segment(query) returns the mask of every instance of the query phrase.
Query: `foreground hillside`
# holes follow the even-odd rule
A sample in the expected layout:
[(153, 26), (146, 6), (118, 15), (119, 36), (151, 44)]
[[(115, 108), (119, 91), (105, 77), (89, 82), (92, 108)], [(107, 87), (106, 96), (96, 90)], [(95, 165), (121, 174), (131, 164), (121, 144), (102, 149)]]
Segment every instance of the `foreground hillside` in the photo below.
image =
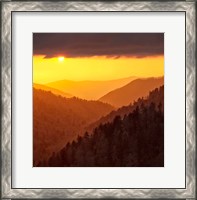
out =
[(112, 105), (119, 108), (120, 107), (127, 105), (131, 103), (138, 98), (147, 96), (151, 90), (164, 84), (164, 78), (162, 77), (160, 78), (155, 78), (137, 79), (132, 81), (128, 84), (120, 88), (114, 90), (105, 95), (99, 99), (100, 101), (111, 104)]
[(123, 108), (124, 110), (128, 110), (123, 117), (119, 115), (120, 110), (116, 111), (113, 120), (110, 122), (102, 123), (95, 128), (90, 135), (87, 131), (82, 137), (80, 136), (71, 143), (67, 143), (58, 153), (54, 153), (47, 162), (41, 163), (37, 166), (66, 166), (71, 167), (78, 166), (83, 167), (87, 166), (108, 167), (130, 167), (160, 167), (164, 166), (164, 103), (163, 99), (164, 95), (164, 90), (163, 86), (158, 89), (151, 91), (147, 99), (139, 99), (134, 105)]
[(78, 131), (82, 129), (89, 124), (95, 121), (104, 116), (113, 110), (113, 107), (107, 104), (101, 102), (93, 101), (82, 100), (77, 98), (65, 98), (61, 96), (57, 96), (48, 91), (38, 90), (34, 88), (33, 93), (33, 129), (34, 161), (34, 165), (40, 161), (49, 157), (53, 151), (55, 152), (60, 149), (63, 145), (69, 141), (74, 139), (78, 133)]

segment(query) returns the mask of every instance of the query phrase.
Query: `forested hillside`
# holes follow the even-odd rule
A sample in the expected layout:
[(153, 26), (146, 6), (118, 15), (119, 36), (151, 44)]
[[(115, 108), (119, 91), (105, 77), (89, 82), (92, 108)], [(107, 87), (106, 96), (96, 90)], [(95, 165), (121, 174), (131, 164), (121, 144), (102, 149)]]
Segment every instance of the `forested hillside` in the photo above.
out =
[(49, 92), (41, 90), (35, 89), (33, 91), (33, 133), (34, 165), (37, 165), (38, 162), (49, 157), (53, 151), (57, 151), (65, 145), (69, 141), (75, 139), (78, 134), (79, 130), (84, 129), (84, 127), (104, 116), (114, 109), (113, 107), (107, 104), (101, 102), (95, 101), (89, 101), (76, 98), (65, 98), (61, 96), (57, 96)]
[(49, 159), (44, 162), (39, 163), (38, 166), (66, 166), (70, 167), (77, 166), (86, 167), (84, 166), (111, 167), (126, 167), (139, 167), (164, 166), (164, 102), (163, 98), (164, 89), (163, 86), (158, 89), (156, 89), (150, 93), (147, 99), (139, 99), (134, 105), (123, 108), (130, 110), (119, 116), (120, 110), (115, 112), (113, 120), (99, 125), (90, 133), (86, 132), (83, 136), (78, 136), (78, 138), (72, 142), (68, 142), (58, 153), (54, 153)]
[(162, 86), (160, 87), (155, 89), (149, 92), (148, 96), (139, 98), (134, 101), (134, 102), (127, 106), (124, 106), (116, 110), (111, 111), (109, 114), (103, 117), (102, 117), (97, 121), (92, 123), (86, 127), (85, 128), (83, 131), (83, 132), (88, 131), (86, 132), (91, 132), (98, 126), (105, 123), (112, 122), (114, 118), (118, 115), (122, 118), (125, 116), (123, 115), (127, 115), (130, 113), (138, 106), (140, 107), (143, 103), (144, 106), (148, 106), (152, 103), (154, 103), (156, 105), (156, 109), (158, 107), (161, 102), (162, 107), (161, 108), (163, 113), (164, 107), (164, 86)]

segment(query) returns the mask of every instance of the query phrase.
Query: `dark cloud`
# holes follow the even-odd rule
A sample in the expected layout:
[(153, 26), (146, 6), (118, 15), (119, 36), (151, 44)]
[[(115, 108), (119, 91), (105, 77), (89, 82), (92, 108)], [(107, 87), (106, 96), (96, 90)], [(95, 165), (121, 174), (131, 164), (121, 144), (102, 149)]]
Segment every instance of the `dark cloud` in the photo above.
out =
[(81, 57), (102, 56), (118, 58), (122, 56), (131, 57), (136, 57), (140, 58), (148, 56), (155, 56), (164, 54), (164, 33), (33, 33), (33, 55), (45, 55), (45, 58), (50, 58), (55, 57), (61, 55), (67, 57)]

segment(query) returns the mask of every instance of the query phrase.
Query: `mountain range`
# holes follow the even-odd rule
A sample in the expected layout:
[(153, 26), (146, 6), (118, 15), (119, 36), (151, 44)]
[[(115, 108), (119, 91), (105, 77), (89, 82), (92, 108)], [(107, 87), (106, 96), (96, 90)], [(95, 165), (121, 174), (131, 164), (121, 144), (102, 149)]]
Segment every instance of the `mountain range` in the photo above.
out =
[(164, 97), (164, 88), (163, 86), (150, 92), (146, 99), (140, 98), (135, 103), (124, 108), (124, 116), (120, 109), (116, 111), (110, 121), (104, 121), (94, 128), (92, 132), (85, 132), (83, 136), (78, 136), (77, 139), (67, 143), (61, 150), (55, 153), (47, 160), (38, 164), (38, 166), (59, 167), (133, 167), (164, 167)]
[(47, 86), (52, 88), (57, 89), (63, 92), (72, 94), (73, 95), (79, 98), (89, 100), (97, 100), (104, 95), (109, 92), (119, 87), (121, 87), (135, 79), (137, 77), (127, 77), (129, 78), (115, 79), (117, 80), (99, 81), (78, 81), (62, 80), (45, 84)]
[[(164, 112), (164, 87), (159, 87), (164, 84), (164, 77), (154, 78), (142, 78), (130, 77), (128, 78), (110, 81), (85, 81), (77, 82), (64, 80), (44, 85), (38, 84), (34, 84), (33, 95), (33, 159), (34, 166), (44, 166), (50, 157), (55, 160), (54, 155), (64, 147), (66, 143), (76, 140), (77, 137), (84, 137), (84, 133), (94, 134), (94, 130), (104, 124), (112, 123), (115, 118), (119, 116), (121, 121), (126, 116), (133, 112), (138, 107), (144, 106), (148, 108), (153, 102), (157, 113), (157, 108), (160, 107), (160, 111)], [(109, 91), (110, 87), (113, 89)]]

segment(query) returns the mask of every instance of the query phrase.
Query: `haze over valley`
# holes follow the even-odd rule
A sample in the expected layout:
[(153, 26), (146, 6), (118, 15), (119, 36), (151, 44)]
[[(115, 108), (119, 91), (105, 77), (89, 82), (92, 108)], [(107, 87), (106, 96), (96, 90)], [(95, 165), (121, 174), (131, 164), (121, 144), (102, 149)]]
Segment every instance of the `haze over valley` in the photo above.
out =
[(137, 77), (127, 77), (125, 78), (113, 80), (103, 81), (92, 81), (90, 80), (78, 81), (62, 80), (45, 84), (45, 85), (62, 91), (68, 93), (74, 94), (74, 96), (84, 99), (91, 100), (97, 100), (104, 95), (111, 91), (115, 89), (123, 86), (135, 79)]
[[(91, 132), (101, 124), (110, 122), (118, 115), (122, 116), (122, 113), (127, 114), (132, 111), (135, 106), (134, 101), (136, 101), (140, 98), (146, 98), (151, 90), (158, 88), (164, 84), (164, 80), (163, 77), (156, 78), (136, 79), (131, 78), (108, 81), (83, 81), (90, 84), (82, 84), (84, 93), (80, 89), (80, 82), (70, 82), (73, 83), (66, 88), (70, 88), (69, 92), (75, 93), (76, 97), (70, 94), (65, 90), (61, 91), (62, 87), (66, 85), (70, 81), (59, 81), (61, 87), (52, 88), (52, 84), (43, 85), (41, 84), (34, 84), (33, 94), (34, 98), (34, 108), (33, 112), (34, 118), (34, 164), (37, 165), (44, 160), (46, 161), (54, 152), (58, 152), (67, 142), (71, 142), (76, 139), (79, 135), (83, 136), (86, 131)], [(97, 100), (91, 100), (80, 98), (79, 96), (86, 97), (86, 91), (90, 91), (96, 86), (103, 92), (107, 90), (104, 86), (109, 83), (115, 83), (117, 89), (114, 90), (104, 95), (104, 97), (97, 96)], [(157, 105), (158, 105), (159, 100), (152, 101)], [(72, 91), (72, 84), (77, 85)], [(123, 82), (126, 84), (122, 87)], [(101, 83), (101, 87), (99, 87), (99, 83)], [(110, 87), (114, 89), (114, 85)], [(78, 86), (79, 90), (75, 90)], [(131, 81), (127, 83), (130, 79)], [(91, 98), (95, 99), (95, 97)], [(161, 102), (162, 98), (160, 98)]]

